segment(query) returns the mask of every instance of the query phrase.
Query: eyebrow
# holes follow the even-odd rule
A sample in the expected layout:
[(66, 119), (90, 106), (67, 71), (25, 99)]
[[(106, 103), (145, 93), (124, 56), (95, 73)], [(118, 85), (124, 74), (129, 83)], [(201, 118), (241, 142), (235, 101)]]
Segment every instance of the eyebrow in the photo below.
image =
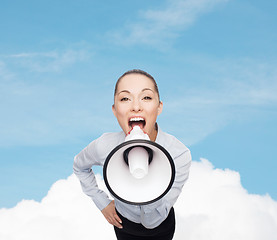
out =
[[(129, 93), (130, 95), (131, 92), (127, 90), (123, 90), (121, 91), (116, 95), (119, 95), (121, 93)], [(144, 90), (143, 88), (141, 92), (143, 92), (149, 90), (153, 92), (155, 92), (150, 88), (144, 88)]]
[(142, 91), (142, 92), (148, 90), (153, 91), (151, 92), (155, 92), (150, 88), (144, 88)]
[(120, 91), (117, 95), (121, 94), (119, 93), (123, 93), (126, 92), (124, 93), (129, 93), (131, 92), (127, 90), (124, 90)]

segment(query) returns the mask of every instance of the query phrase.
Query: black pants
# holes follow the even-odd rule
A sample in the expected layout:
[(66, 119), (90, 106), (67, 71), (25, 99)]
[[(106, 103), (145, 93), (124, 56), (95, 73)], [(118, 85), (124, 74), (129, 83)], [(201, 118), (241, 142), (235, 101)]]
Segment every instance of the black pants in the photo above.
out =
[(174, 210), (172, 207), (167, 218), (157, 227), (153, 229), (149, 229), (145, 228), (142, 224), (139, 224), (132, 222), (125, 218), (117, 212), (122, 221), (123, 229), (120, 229), (116, 227), (114, 227), (115, 233), (118, 240), (172, 240), (175, 230), (175, 215)]

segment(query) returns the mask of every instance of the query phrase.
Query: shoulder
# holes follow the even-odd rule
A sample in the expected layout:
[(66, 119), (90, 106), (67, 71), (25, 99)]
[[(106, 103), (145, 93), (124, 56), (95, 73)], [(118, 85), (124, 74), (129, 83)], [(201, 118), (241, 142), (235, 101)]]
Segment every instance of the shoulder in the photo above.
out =
[(91, 142), (88, 146), (89, 149), (95, 153), (92, 154), (96, 154), (99, 158), (106, 158), (107, 154), (109, 154), (110, 151), (122, 142), (124, 141), (125, 136), (124, 132), (108, 132), (110, 133), (105, 133), (103, 134), (98, 138)]
[(179, 140), (174, 136), (165, 132), (161, 131), (159, 131), (159, 136), (157, 140), (157, 143), (161, 145), (170, 153), (173, 158), (175, 158), (181, 155), (185, 154), (190, 156), (190, 150)]
[(99, 138), (96, 139), (96, 142), (99, 143), (106, 144), (110, 145), (117, 144), (120, 142), (124, 141), (125, 136), (123, 132), (122, 131), (120, 132), (110, 132), (102, 134)]

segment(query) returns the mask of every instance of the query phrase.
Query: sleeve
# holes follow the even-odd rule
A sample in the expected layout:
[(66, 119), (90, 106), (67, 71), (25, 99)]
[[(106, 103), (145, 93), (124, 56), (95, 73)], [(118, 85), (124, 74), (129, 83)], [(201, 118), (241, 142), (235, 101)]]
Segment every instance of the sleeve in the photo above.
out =
[(100, 159), (97, 152), (97, 148), (98, 140), (94, 140), (74, 158), (73, 171), (80, 181), (83, 192), (92, 198), (92, 199), (99, 210), (103, 210), (111, 201), (106, 193), (98, 188), (98, 187), (95, 176), (91, 168), (94, 165), (102, 165), (99, 159)]
[(164, 200), (166, 206), (167, 214), (168, 214), (172, 206), (174, 205), (182, 191), (182, 189), (189, 176), (189, 171), (191, 164), (191, 154), (188, 148), (187, 150), (177, 157), (175, 159), (175, 167), (176, 173), (175, 180), (171, 189), (165, 197)]
[[(169, 192), (161, 199), (153, 203), (148, 205), (142, 206), (141, 213), (142, 221), (150, 228), (155, 228), (158, 223), (158, 219), (164, 218), (165, 220), (168, 215), (170, 210), (177, 200), (182, 190), (184, 184), (187, 180), (189, 175), (189, 171), (191, 163), (191, 152), (187, 149), (179, 155), (174, 158), (175, 168), (176, 171), (175, 180)], [(148, 224), (151, 223), (151, 225)]]

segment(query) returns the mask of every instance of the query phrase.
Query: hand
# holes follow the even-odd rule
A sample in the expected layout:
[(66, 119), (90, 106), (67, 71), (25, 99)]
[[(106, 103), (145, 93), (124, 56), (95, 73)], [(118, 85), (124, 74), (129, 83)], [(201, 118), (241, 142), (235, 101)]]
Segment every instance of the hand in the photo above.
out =
[(119, 217), (116, 212), (115, 207), (114, 201), (111, 201), (110, 204), (101, 211), (104, 216), (109, 223), (119, 228), (123, 228), (121, 224), (122, 224), (122, 222), (120, 218)]

